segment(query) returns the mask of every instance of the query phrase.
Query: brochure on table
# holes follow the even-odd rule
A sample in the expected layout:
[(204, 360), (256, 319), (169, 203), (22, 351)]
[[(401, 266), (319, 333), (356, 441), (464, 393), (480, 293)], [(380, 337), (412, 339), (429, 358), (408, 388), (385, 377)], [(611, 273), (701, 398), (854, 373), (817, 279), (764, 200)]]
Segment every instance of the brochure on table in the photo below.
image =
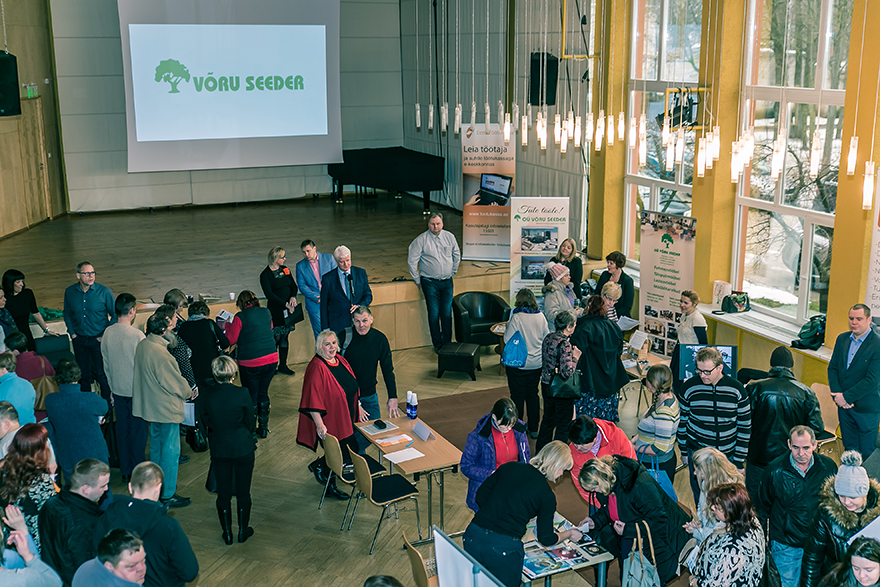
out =
[[(523, 539), (525, 552), (523, 564), (523, 574), (530, 579), (536, 579), (571, 569), (575, 569), (597, 563), (596, 558), (605, 554), (608, 560), (612, 557), (585, 534), (585, 542), (581, 545), (568, 540), (560, 544), (549, 547), (543, 546), (536, 538), (536, 519), (532, 519), (527, 526), (526, 534)], [(575, 527), (556, 511), (554, 515), (554, 525), (556, 532), (562, 532)]]
[(569, 197), (517, 197), (512, 199), (511, 212), (510, 245), (510, 293), (512, 306), (517, 292), (521, 289), (528, 288), (540, 299), (544, 283), (545, 265), (557, 254), (560, 243), (569, 236)]
[(662, 356), (670, 357), (677, 343), (677, 330), (682, 316), (679, 303), (682, 291), (693, 289), (696, 228), (697, 219), (693, 218), (644, 210), (640, 215), (641, 226), (640, 281), (640, 296), (639, 313), (642, 330), (646, 332), (651, 343), (650, 352)]

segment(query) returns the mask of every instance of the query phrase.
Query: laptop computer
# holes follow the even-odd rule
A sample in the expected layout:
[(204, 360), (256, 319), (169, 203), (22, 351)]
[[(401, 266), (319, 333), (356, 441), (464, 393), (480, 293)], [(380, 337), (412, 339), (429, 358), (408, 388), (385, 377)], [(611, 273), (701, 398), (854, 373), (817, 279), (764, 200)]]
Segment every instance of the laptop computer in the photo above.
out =
[(501, 206), (509, 205), (510, 192), (512, 181), (511, 177), (498, 174), (481, 174), (481, 186), (477, 194), (479, 198), (476, 205), (490, 205), (495, 204)]

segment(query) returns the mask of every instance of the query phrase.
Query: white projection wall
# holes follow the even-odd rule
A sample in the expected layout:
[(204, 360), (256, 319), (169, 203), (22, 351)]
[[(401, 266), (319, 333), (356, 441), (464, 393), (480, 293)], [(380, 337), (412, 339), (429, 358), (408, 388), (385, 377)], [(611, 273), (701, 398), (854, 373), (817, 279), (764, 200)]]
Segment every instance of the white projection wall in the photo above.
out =
[(179, 0), (164, 3), (139, 0), (118, 0), (125, 86), (128, 158), (129, 172), (258, 167), (342, 162), (339, 86), (339, 1), (257, 0), (248, 3), (234, 0)]

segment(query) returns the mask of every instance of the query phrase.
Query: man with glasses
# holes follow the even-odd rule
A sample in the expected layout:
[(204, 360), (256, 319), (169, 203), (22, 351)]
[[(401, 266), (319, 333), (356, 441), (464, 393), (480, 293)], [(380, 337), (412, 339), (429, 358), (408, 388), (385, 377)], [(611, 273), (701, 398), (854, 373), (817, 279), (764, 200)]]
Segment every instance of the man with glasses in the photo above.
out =
[(751, 422), (750, 401), (745, 389), (737, 380), (725, 374), (723, 370), (723, 357), (715, 347), (704, 347), (696, 353), (696, 374), (684, 383), (679, 397), (680, 411), (680, 422), (678, 430), (678, 441), (683, 463), (689, 465), (690, 481), (696, 504), (699, 499), (700, 488), (695, 476), (691, 456), (695, 451), (705, 447), (713, 447), (722, 452), (742, 472), (749, 445)]
[(96, 273), (92, 264), (88, 262), (80, 262), (76, 269), (77, 282), (65, 289), (63, 301), (63, 318), (72, 341), (76, 360), (82, 370), (81, 391), (90, 391), (93, 379), (99, 382), (102, 397), (110, 402), (110, 388), (104, 371), (100, 345), (105, 328), (117, 322), (114, 297), (110, 289), (96, 282), (95, 277)]

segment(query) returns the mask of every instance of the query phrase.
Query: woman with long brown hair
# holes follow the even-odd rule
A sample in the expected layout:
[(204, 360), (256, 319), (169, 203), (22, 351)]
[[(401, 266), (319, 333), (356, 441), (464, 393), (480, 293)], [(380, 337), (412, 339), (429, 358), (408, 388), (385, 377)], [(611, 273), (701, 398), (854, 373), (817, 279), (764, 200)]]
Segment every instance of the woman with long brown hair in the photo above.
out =
[(48, 444), (48, 435), (45, 427), (40, 424), (26, 424), (20, 428), (13, 438), (6, 457), (0, 463), (0, 509), (4, 509), (8, 505), (16, 505), (22, 510), (28, 530), (33, 538), (37, 548), (41, 549), (38, 521), (39, 510), (56, 492), (50, 469), (50, 450)]

